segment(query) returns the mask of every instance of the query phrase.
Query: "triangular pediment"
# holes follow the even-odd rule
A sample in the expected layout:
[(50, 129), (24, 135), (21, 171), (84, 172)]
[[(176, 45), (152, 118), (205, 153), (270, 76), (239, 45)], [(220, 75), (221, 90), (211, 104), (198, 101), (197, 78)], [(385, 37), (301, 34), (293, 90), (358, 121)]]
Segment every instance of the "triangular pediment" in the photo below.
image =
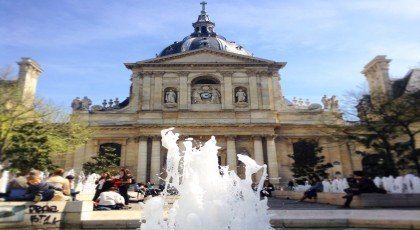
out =
[(197, 63), (206, 63), (210, 64), (219, 63), (259, 63), (263, 64), (274, 63), (276, 62), (264, 59), (263, 59), (245, 55), (237, 54), (229, 52), (215, 50), (207, 48), (200, 49), (194, 50), (171, 55), (160, 57), (155, 58), (137, 62), (137, 64), (151, 64), (153, 63), (158, 64)]

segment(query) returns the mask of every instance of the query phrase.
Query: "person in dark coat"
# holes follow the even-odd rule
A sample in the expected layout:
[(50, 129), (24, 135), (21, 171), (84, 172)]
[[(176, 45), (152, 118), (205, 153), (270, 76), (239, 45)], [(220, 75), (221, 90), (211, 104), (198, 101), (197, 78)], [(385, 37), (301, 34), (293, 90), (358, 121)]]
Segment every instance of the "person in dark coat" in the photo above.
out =
[(120, 168), (120, 176), (121, 184), (119, 187), (119, 193), (123, 196), (125, 201), (125, 205), (128, 205), (129, 203), (129, 198), (128, 191), (129, 187), (132, 182), (132, 176), (129, 170), (127, 169), (122, 168), (121, 170)]
[(54, 198), (55, 192), (56, 190), (61, 191), (62, 189), (55, 186), (54, 185), (47, 182), (42, 181), (39, 171), (34, 170), (30, 172), (28, 177), (27, 178), (28, 187), (25, 196), (25, 200), (30, 201), (38, 202), (39, 201), (49, 201)]
[(96, 186), (97, 184), (95, 194), (92, 200), (95, 201), (97, 200), (101, 193), (101, 192), (106, 191), (108, 191), (113, 185), (111, 176), (109, 172), (103, 172), (102, 171), (101, 176), (98, 180), (95, 181)]
[(353, 198), (355, 195), (359, 195), (363, 193), (386, 193), (386, 191), (377, 187), (372, 180), (364, 176), (364, 173), (361, 171), (355, 171), (353, 172), (354, 176), (353, 176), (356, 181), (356, 184), (352, 187), (348, 188), (344, 190), (346, 194), (346, 195), (342, 197), (346, 199), (346, 200), (343, 206), (343, 208), (350, 208), (350, 203), (352, 202)]
[(274, 185), (269, 182), (269, 180), (267, 180), (264, 182), (264, 186), (260, 192), (260, 196), (263, 197), (270, 197), (272, 196), (272, 192), (275, 190)]

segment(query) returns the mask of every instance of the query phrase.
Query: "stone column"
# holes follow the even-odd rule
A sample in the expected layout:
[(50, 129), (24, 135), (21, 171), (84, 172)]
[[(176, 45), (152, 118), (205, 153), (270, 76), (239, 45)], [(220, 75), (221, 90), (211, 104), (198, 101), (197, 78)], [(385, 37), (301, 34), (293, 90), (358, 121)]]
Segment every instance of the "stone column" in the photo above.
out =
[(137, 163), (137, 181), (140, 182), (146, 182), (147, 168), (147, 139), (149, 139), (145, 136), (141, 136), (140, 138), (139, 136), (139, 145)]
[(281, 156), (278, 156), (279, 163), (278, 161), (279, 167), (279, 177), (282, 177), (281, 182), (282, 182), (282, 186), (286, 184), (288, 180), (292, 178), (290, 170), (290, 166), (288, 163), (290, 158), (287, 155), (292, 153), (288, 151), (287, 144), (287, 140), (283, 137), (280, 137), (276, 138), (276, 150), (280, 155)]
[[(318, 155), (321, 155), (325, 157), (324, 159), (324, 163), (333, 163), (334, 159), (333, 158), (333, 154), (330, 152), (332, 151), (331, 146), (332, 148), (331, 144), (330, 139), (326, 137), (323, 137), (319, 139), (319, 146), (323, 148), (321, 153)], [(330, 174), (329, 175), (330, 177), (334, 177), (335, 176), (334, 169), (335, 171), (335, 167), (333, 167), (325, 171)], [(337, 154), (339, 154), (338, 152)]]
[(235, 136), (227, 136), (227, 165), (229, 165), (229, 170), (233, 170), (233, 171), (237, 172), (237, 158), (236, 147)]
[(343, 177), (348, 177), (351, 173), (352, 175), (353, 168), (352, 159), (351, 161), (351, 156), (348, 144), (350, 144), (344, 139), (340, 139), (340, 151), (341, 163), (343, 171)]
[(85, 162), (84, 159), (85, 152), (86, 146), (88, 144), (84, 144), (76, 149), (75, 150), (73, 161), (73, 165), (74, 169), (76, 172), (80, 172), (82, 169), (82, 164)]
[(268, 167), (270, 182), (273, 184), (279, 184), (279, 178), (278, 180), (279, 175), (279, 171), (277, 159), (277, 155), (275, 143), (275, 135), (266, 137), (267, 147), (267, 153)]
[(224, 80), (224, 103), (225, 109), (233, 109), (233, 95), (232, 82), (232, 78), (233, 72), (223, 72)]
[(161, 159), (160, 161), (161, 156), (160, 152), (161, 148), (160, 137), (158, 136), (154, 136), (152, 140), (152, 146), (151, 163), (150, 176), (151, 182), (158, 184), (159, 182), (159, 178), (161, 170)]
[(179, 75), (179, 108), (182, 110), (186, 110), (188, 107), (188, 76), (189, 72), (180, 72)]
[[(254, 159), (258, 165), (262, 165), (264, 164), (263, 149), (262, 143), (261, 136), (253, 136), (254, 146)], [(259, 181), (262, 175), (262, 170), (259, 170), (256, 174), (257, 183)]]

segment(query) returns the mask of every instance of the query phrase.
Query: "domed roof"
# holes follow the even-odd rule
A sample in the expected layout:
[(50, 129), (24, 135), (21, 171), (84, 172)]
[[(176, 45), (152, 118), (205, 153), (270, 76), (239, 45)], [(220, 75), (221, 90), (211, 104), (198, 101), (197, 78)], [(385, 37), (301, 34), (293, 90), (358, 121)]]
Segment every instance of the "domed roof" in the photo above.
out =
[(228, 41), (222, 36), (217, 35), (214, 31), (215, 24), (211, 22), (208, 15), (206, 14), (205, 7), (206, 2), (202, 2), (202, 9), (201, 13), (198, 17), (198, 19), (194, 24), (193, 22), (194, 31), (192, 34), (186, 37), (180, 42), (175, 42), (164, 49), (162, 51), (159, 56), (164, 56), (202, 48), (207, 48), (245, 55), (252, 56), (252, 54), (240, 45), (233, 41)]

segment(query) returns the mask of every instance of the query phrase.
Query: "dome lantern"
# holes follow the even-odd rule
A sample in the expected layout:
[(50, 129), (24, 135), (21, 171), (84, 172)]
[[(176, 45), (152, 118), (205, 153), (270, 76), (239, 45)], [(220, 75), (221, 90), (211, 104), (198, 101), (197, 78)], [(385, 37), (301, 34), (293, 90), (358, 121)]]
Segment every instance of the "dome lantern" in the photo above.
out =
[(217, 35), (214, 31), (215, 23), (211, 22), (209, 17), (207, 14), (205, 7), (207, 3), (204, 1), (201, 2), (202, 8), (201, 12), (196, 22), (192, 23), (194, 28), (194, 32), (179, 42), (176, 42), (163, 49), (159, 56), (165, 56), (192, 50), (203, 48), (207, 48), (229, 52), (244, 55), (251, 56), (251, 53), (242, 46), (232, 41), (227, 41), (223, 36)]

